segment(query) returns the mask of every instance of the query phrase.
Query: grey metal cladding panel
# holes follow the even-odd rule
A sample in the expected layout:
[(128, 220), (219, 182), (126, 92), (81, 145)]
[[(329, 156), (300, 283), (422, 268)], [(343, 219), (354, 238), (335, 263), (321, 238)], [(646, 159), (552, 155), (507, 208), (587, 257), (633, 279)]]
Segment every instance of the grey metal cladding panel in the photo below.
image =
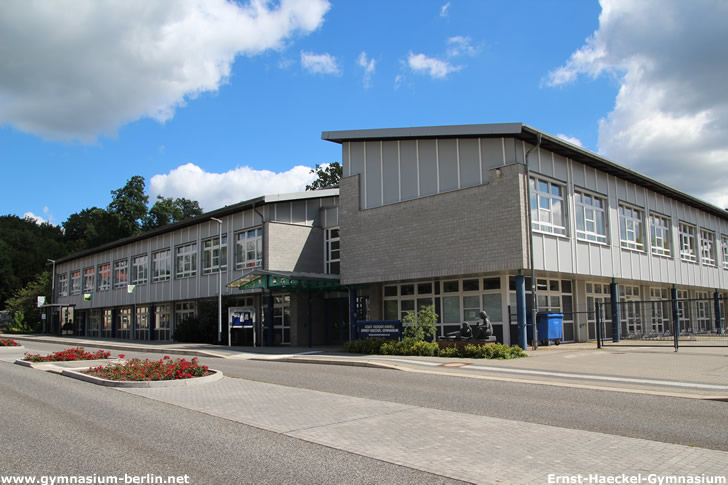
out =
[(316, 226), (320, 224), (320, 210), (322, 203), (321, 199), (312, 199), (314, 200), (303, 201), (306, 202), (306, 217), (307, 221), (313, 221), (313, 225)]
[(533, 168), (533, 163), (531, 163), (531, 158), (540, 160), (538, 166), (538, 171), (543, 174), (553, 178), (554, 176), (554, 165), (551, 152), (543, 150), (536, 154), (534, 150), (529, 157), (529, 165)]
[(342, 158), (343, 176), (351, 176), (351, 164), (350, 160), (349, 155), (350, 142), (346, 142), (342, 144)]
[(420, 196), (425, 196), (437, 193), (437, 177), (436, 144), (434, 140), (419, 140), (418, 145), (419, 170), (420, 190)]
[(367, 208), (377, 207), (382, 205), (382, 175), (381, 142), (366, 142), (366, 180), (365, 184), (366, 190), (366, 194)]
[(584, 187), (585, 185), (585, 179), (584, 172), (585, 168), (583, 164), (576, 162), (572, 162), (572, 180), (573, 184), (577, 186)]
[(280, 202), (275, 204), (276, 208), (275, 212), (276, 216), (276, 221), (278, 222), (291, 223), (291, 202)]
[(505, 163), (507, 164), (516, 163), (516, 149), (515, 145), (518, 141), (513, 138), (504, 138), (503, 142), (505, 157)]
[(291, 202), (292, 206), (292, 218), (291, 222), (295, 224), (305, 224), (306, 220), (306, 200), (300, 200)]
[[(606, 194), (608, 191), (608, 178), (606, 173), (600, 171), (596, 171), (596, 190)], [(634, 187), (632, 186), (631, 190), (634, 194)], [(633, 184), (628, 184), (631, 185)]]
[(460, 185), (463, 188), (481, 184), (480, 158), (479, 153), (479, 144), (477, 139), (460, 139), (459, 144)]
[(350, 163), (351, 171), (350, 175), (361, 174), (363, 177), (365, 160), (364, 157), (365, 152), (364, 149), (364, 142), (350, 142)]
[(458, 170), (457, 147), (457, 140), (453, 139), (441, 139), (437, 141), (438, 153), (439, 183), (439, 192), (454, 190), (459, 189)]
[(554, 165), (554, 177), (560, 180), (564, 181), (568, 181), (568, 167), (566, 159), (562, 155), (552, 153)]
[(596, 172), (592, 167), (587, 167), (585, 171), (585, 188), (594, 191), (598, 191), (596, 177)]
[(413, 140), (404, 140), (400, 142), (400, 164), (401, 180), (400, 178), (402, 200), (408, 200), (418, 198), (418, 179), (417, 156), (417, 142)]
[(383, 192), (383, 200), (384, 204), (399, 202), (399, 169), (398, 142), (394, 141), (387, 141), (382, 143), (382, 158)]

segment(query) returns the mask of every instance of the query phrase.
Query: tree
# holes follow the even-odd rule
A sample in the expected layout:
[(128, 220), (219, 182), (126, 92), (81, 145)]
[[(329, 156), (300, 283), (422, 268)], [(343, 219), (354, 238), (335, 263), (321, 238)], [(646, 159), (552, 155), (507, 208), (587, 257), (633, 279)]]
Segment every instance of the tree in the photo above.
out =
[(185, 198), (165, 198), (159, 195), (154, 205), (150, 208), (148, 213), (145, 217), (142, 226), (144, 230), (148, 230), (163, 226), (171, 223), (176, 222), (201, 215), (203, 212), (197, 201), (192, 201)]
[(6, 301), (5, 308), (11, 315), (14, 320), (14, 329), (18, 331), (40, 331), (42, 324), (41, 316), (44, 311), (37, 307), (37, 296), (44, 296), (49, 297), (51, 289), (51, 272), (45, 271), (39, 274), (31, 281), (23, 287), (16, 291), (14, 295)]
[(122, 226), (128, 234), (126, 235), (132, 235), (140, 232), (142, 222), (147, 213), (148, 196), (144, 195), (145, 189), (145, 181), (143, 177), (136, 175), (127, 181), (124, 187), (111, 191), (112, 197), (112, 201), (106, 209), (109, 213), (118, 215), (122, 222)]
[(432, 340), (436, 333), (436, 325), (438, 321), (438, 314), (434, 312), (434, 305), (427, 306), (422, 305), (417, 313), (413, 311), (408, 311), (403, 319), (404, 327), (403, 331), (405, 338), (413, 338), (417, 340)]
[(306, 186), (305, 190), (309, 191), (333, 187), (338, 185), (343, 175), (343, 166), (338, 162), (331, 162), (333, 163), (321, 165), (316, 164), (315, 168), (310, 171), (311, 174), (316, 174), (317, 178), (309, 185)]
[(127, 226), (119, 215), (96, 207), (92, 207), (71, 215), (63, 224), (64, 230), (64, 238), (69, 249), (73, 252), (77, 252), (96, 247), (109, 243), (130, 235)]

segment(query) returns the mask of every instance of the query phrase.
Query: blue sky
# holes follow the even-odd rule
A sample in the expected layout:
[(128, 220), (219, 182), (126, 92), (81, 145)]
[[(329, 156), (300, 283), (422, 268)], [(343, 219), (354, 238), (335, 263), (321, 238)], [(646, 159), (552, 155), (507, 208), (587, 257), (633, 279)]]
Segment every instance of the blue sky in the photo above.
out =
[(315, 0), (228, 3), (223, 0), (51, 2), (30, 4), (22, 0), (7, 0), (0, 4), (0, 71), (0, 214), (28, 215), (60, 225), (71, 214), (92, 206), (107, 207), (111, 192), (136, 174), (145, 177), (151, 200), (158, 195), (197, 199), (206, 211), (265, 193), (299, 191), (310, 181), (308, 170), (316, 164), (341, 160), (340, 146), (320, 140), (321, 131), (333, 130), (480, 123), (521, 122), (568, 139), (620, 163), (722, 207), (728, 207), (728, 95), (723, 85), (728, 69), (728, 35), (723, 27), (728, 15), (724, 2), (667, 0), (539, 1), (382, 1), (350, 2)]

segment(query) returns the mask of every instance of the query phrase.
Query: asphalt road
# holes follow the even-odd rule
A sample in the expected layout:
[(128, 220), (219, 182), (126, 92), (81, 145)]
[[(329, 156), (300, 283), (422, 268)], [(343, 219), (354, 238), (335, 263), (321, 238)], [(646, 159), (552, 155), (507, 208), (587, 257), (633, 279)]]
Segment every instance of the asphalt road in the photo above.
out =
[(422, 484), (427, 483), (459, 483), (445, 478), (314, 444), (107, 388), (0, 361), (0, 475), (54, 476), (117, 476), (134, 475), (189, 476), (189, 484), (382, 483)]
[[(201, 358), (204, 364), (223, 371), (226, 376), (237, 377), (270, 383), (417, 406), (611, 434), (728, 451), (728, 434), (725, 430), (725, 417), (728, 412), (728, 403), (722, 402), (587, 389), (560, 387), (406, 372), (372, 368), (277, 362), (246, 361), (227, 359)], [(46, 352), (63, 348), (58, 344), (32, 343), (28, 349)], [(145, 354), (133, 352), (122, 352), (128, 357), (159, 359), (161, 354)]]

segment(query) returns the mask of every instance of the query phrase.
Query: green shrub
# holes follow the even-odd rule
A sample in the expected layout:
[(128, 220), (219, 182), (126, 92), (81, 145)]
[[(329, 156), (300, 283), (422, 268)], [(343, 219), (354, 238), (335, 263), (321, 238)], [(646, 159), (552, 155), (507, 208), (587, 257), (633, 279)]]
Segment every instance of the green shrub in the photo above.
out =
[(491, 354), (489, 358), (496, 359), (512, 359), (516, 358), (527, 357), (527, 356), (519, 346), (509, 346), (497, 343), (492, 345)]
[(345, 351), (352, 353), (367, 354), (378, 354), (383, 344), (390, 342), (390, 340), (379, 338), (374, 338), (370, 339), (361, 339), (345, 343), (344, 347)]
[(440, 349), (439, 354), (440, 357), (460, 357), (460, 351), (458, 347), (456, 346), (449, 346), (451, 347), (447, 347)]
[(513, 359), (527, 356), (519, 346), (510, 346), (498, 343), (488, 345), (467, 344), (461, 347), (454, 345), (440, 349), (439, 354), (440, 357), (472, 358), (481, 359)]
[(387, 341), (381, 346), (380, 353), (384, 355), (422, 356), (436, 356), (439, 347), (436, 343), (428, 342), (409, 337), (400, 342), (396, 341)]

